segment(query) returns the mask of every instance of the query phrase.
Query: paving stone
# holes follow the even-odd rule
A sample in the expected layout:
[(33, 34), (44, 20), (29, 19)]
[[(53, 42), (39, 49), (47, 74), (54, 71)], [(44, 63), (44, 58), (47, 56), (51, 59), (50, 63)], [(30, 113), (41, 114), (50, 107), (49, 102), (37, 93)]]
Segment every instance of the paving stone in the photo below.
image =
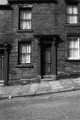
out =
[(60, 82), (61, 81), (52, 81), (54, 82), (49, 82), (50, 85), (52, 90), (54, 90), (57, 89), (55, 90), (59, 89), (63, 89), (64, 88)]
[(72, 81), (78, 85), (80, 85), (80, 78), (75, 78), (77, 79), (72, 79)]
[(46, 92), (44, 93), (51, 91), (51, 88), (49, 82), (44, 81), (42, 82), (41, 82), (38, 88), (37, 94), (38, 93), (43, 93)]
[(61, 85), (65, 88), (63, 89), (70, 89), (68, 88), (72, 89), (71, 88), (73, 89), (74, 88), (74, 84), (73, 84), (72, 80), (66, 79), (67, 80), (62, 80), (60, 81)]
[(37, 83), (32, 83), (34, 84), (31, 84), (29, 93), (30, 92), (31, 93), (35, 93), (37, 90), (39, 86), (39, 84)]

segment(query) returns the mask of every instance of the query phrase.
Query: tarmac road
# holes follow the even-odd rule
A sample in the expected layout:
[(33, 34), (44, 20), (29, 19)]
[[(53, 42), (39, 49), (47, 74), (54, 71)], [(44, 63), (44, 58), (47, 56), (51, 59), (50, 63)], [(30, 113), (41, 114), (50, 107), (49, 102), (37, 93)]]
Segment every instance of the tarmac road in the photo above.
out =
[(21, 97), (11, 99), (9, 100), (1, 100), (0, 103), (0, 120), (80, 120), (80, 91), (71, 91), (73, 92), (62, 93), (50, 95), (40, 96), (36, 96), (35, 98), (35, 96), (27, 98), (25, 97), (19, 98)]

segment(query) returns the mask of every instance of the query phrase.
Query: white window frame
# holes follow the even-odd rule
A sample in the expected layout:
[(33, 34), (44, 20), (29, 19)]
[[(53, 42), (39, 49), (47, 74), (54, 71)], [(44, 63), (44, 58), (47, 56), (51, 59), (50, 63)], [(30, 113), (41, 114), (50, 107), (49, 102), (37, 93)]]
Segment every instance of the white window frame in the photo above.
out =
[(69, 41), (69, 54), (68, 59), (71, 60), (80, 60), (80, 37), (76, 37), (75, 41), (74, 39)]
[(77, 24), (78, 22), (78, 6), (76, 5), (77, 6), (72, 5), (71, 6), (67, 6), (67, 23), (70, 24)]
[(20, 8), (19, 11), (20, 14), (18, 15), (20, 16), (19, 19), (19, 29), (22, 30), (31, 30), (32, 28), (32, 12), (31, 7), (29, 8), (28, 6), (27, 8), (23, 7), (25, 8)]
[(19, 63), (22, 64), (30, 64), (31, 63), (31, 59), (32, 47), (31, 49), (32, 45), (31, 47), (31, 42), (25, 42), (27, 43), (22, 42), (20, 43), (19, 44)]

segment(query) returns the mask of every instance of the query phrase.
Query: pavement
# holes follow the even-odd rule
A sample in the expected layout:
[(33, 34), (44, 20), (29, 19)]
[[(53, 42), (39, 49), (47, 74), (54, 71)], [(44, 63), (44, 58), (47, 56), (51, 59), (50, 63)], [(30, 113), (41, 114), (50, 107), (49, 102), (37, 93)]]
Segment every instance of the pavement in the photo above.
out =
[(71, 91), (80, 90), (80, 78), (72, 78), (68, 79), (64, 79), (53, 81), (42, 81), (39, 83), (34, 83), (23, 85), (7, 86), (0, 86), (0, 100), (5, 99), (10, 99), (16, 97), (18, 97), (29, 96), (27, 97), (32, 96), (37, 96), (45, 94), (50, 94), (64, 92)]

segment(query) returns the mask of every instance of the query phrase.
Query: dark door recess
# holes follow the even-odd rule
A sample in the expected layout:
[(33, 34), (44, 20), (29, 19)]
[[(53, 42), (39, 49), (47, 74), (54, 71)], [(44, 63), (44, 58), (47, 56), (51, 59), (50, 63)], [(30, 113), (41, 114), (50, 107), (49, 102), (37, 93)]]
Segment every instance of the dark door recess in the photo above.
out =
[(46, 44), (44, 45), (42, 45), (41, 50), (41, 74), (42, 76), (46, 75), (50, 75), (52, 71), (51, 67), (52, 69), (52, 62), (51, 49), (51, 43), (50, 45)]

